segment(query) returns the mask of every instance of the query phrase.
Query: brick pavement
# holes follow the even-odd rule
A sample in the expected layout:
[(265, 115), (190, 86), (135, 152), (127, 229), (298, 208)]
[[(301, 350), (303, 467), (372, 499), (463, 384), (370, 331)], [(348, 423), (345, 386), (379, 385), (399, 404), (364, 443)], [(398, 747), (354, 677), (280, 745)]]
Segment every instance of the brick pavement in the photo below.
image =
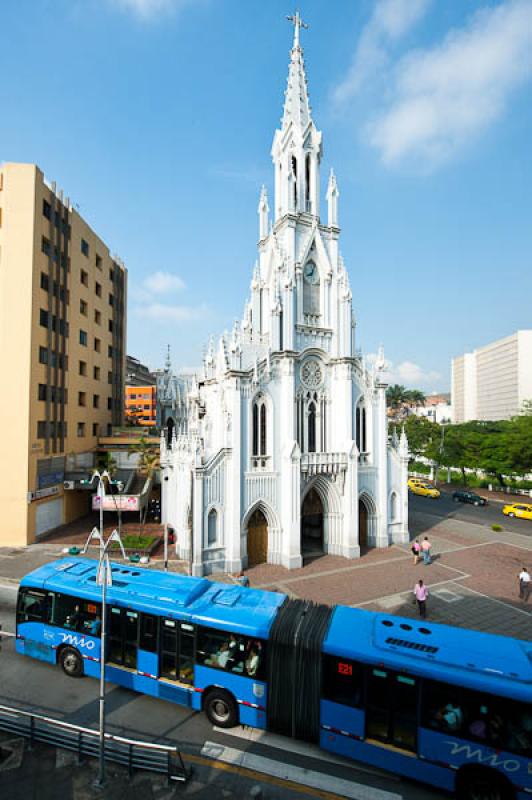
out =
[[(246, 571), (252, 586), (284, 592), (291, 596), (332, 604), (345, 604), (410, 616), (417, 612), (411, 601), (414, 583), (422, 576), (432, 594), (428, 604), (429, 618), (435, 621), (532, 640), (532, 601), (525, 605), (518, 597), (517, 575), (524, 564), (532, 571), (532, 538), (516, 533), (494, 533), (485, 526), (449, 519), (426, 521), (420, 513), (412, 522), (412, 528), (418, 536), (428, 535), (433, 545), (434, 561), (430, 566), (414, 565), (409, 545), (391, 547), (385, 550), (371, 549), (363, 553), (360, 559), (352, 560), (330, 555), (310, 558), (303, 568), (290, 571), (281, 566), (262, 564)], [(17, 581), (28, 571), (59, 556), (66, 544), (75, 543), (72, 536), (83, 538), (87, 532), (87, 520), (83, 531), (79, 523), (70, 537), (67, 530), (43, 542), (26, 548), (0, 548), (0, 579)], [(187, 573), (187, 564), (173, 559), (169, 564), (172, 571)], [(213, 575), (211, 579), (232, 582), (235, 576)], [(156, 569), (161, 563), (156, 561), (151, 563)]]

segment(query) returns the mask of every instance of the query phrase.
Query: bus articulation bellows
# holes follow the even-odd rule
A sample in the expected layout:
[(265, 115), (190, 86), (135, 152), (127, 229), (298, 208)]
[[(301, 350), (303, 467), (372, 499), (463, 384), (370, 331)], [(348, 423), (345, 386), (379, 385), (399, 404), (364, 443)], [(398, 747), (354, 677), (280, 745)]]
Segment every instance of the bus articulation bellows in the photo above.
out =
[[(243, 724), (318, 743), (323, 749), (449, 790), (466, 800), (514, 800), (532, 796), (532, 644), (524, 641), (346, 607), (329, 608), (276, 593), (113, 563), (113, 584), (107, 591), (106, 679), (131, 689), (206, 712), (210, 722), (223, 728)], [(100, 665), (101, 590), (96, 586), (96, 561), (89, 559), (61, 559), (35, 570), (21, 581), (17, 609), (17, 652), (60, 666), (71, 677), (98, 676)]]

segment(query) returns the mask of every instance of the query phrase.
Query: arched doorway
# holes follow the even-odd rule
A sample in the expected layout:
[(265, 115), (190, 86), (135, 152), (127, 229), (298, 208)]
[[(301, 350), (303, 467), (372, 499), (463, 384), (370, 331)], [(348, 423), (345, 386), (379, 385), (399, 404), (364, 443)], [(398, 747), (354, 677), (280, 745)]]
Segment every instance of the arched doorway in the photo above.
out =
[(324, 536), (323, 513), (323, 507), (321, 499), (317, 491), (313, 487), (308, 493), (304, 499), (301, 513), (301, 550), (307, 554), (314, 552), (323, 552)]
[(368, 510), (364, 501), (361, 497), (359, 500), (359, 546), (366, 548), (368, 547)]
[(251, 516), (248, 522), (247, 529), (247, 545), (248, 567), (250, 567), (267, 561), (268, 538), (268, 526), (267, 521), (263, 513), (260, 509), (256, 509)]

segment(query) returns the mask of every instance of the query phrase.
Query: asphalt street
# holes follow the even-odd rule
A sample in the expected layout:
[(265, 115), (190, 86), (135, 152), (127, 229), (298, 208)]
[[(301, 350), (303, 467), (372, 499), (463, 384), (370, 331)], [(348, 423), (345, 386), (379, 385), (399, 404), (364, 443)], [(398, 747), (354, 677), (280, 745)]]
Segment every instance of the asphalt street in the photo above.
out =
[[(261, 797), (288, 800), (301, 796), (293, 783), (297, 771), (321, 775), (328, 791), (315, 793), (307, 787), (301, 787), (306, 797), (330, 797), (344, 794), (341, 790), (346, 781), (354, 787), (350, 796), (364, 798), (380, 797), (386, 800), (441, 800), (445, 794), (385, 772), (332, 757), (315, 747), (281, 737), (241, 728), (227, 732), (211, 727), (205, 716), (161, 700), (150, 698), (108, 683), (107, 690), (107, 728), (109, 732), (130, 737), (175, 744), (203, 764), (195, 763), (195, 768), (202, 776), (205, 793), (199, 792), (197, 798), (249, 797), (250, 773), (263, 793)], [(0, 704), (14, 706), (89, 727), (96, 727), (98, 716), (98, 683), (90, 678), (73, 679), (65, 676), (60, 669), (16, 654), (12, 640), (4, 640), (0, 654)], [(0, 622), (5, 630), (14, 630), (16, 587), (0, 586)], [(229, 760), (243, 751), (251, 769), (227, 772), (227, 766), (215, 760), (210, 767), (205, 767), (206, 756)], [(283, 764), (283, 773), (289, 780), (270, 779), (261, 773), (260, 764)]]
[[(502, 514), (503, 503), (492, 501), (485, 506), (476, 507), (473, 505), (452, 501), (452, 491), (448, 491), (440, 486), (441, 496), (435, 499), (415, 495), (409, 492), (409, 499), (410, 521), (414, 530), (416, 526), (418, 513), (434, 516), (439, 519), (454, 519), (469, 523), (484, 524), (488, 526), (495, 524), (501, 525), (504, 530), (532, 536), (532, 520), (525, 520), (508, 517)], [(518, 502), (517, 496), (512, 496), (508, 502)], [(525, 503), (528, 498), (522, 498)]]

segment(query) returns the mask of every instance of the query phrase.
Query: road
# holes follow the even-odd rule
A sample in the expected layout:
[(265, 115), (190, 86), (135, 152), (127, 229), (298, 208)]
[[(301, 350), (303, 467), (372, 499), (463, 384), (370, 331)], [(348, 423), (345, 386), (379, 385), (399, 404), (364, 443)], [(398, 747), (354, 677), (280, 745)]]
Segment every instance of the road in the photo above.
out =
[[(452, 500), (452, 493), (440, 487), (441, 491), (441, 497), (436, 499), (414, 495), (409, 491), (409, 506), (411, 527), (416, 530), (418, 526), (417, 514), (430, 515), (441, 519), (445, 518), (454, 519), (466, 522), (490, 526), (494, 524), (501, 525), (504, 530), (532, 536), (532, 520), (512, 519), (502, 514), (503, 503), (493, 501), (486, 506), (476, 507), (472, 505), (463, 503), (457, 503)], [(511, 502), (519, 502), (512, 497)]]
[[(330, 756), (316, 747), (282, 737), (241, 728), (228, 732), (213, 728), (203, 714), (108, 684), (107, 693), (107, 726), (111, 733), (176, 744), (193, 760), (196, 778), (202, 787), (193, 792), (197, 800), (250, 796), (250, 788), (260, 786), (264, 800), (293, 800), (305, 797), (337, 800), (341, 795), (361, 800), (442, 800), (447, 795), (389, 773)], [(12, 640), (4, 640), (0, 657), (0, 703), (30, 710), (87, 727), (96, 727), (98, 715), (98, 684), (94, 679), (68, 679), (59, 668), (17, 655)], [(5, 630), (14, 630), (16, 588), (0, 586), (0, 622)], [(231, 766), (230, 762), (241, 758), (245, 751), (245, 768)], [(303, 783), (312, 779), (321, 790), (316, 791)]]

